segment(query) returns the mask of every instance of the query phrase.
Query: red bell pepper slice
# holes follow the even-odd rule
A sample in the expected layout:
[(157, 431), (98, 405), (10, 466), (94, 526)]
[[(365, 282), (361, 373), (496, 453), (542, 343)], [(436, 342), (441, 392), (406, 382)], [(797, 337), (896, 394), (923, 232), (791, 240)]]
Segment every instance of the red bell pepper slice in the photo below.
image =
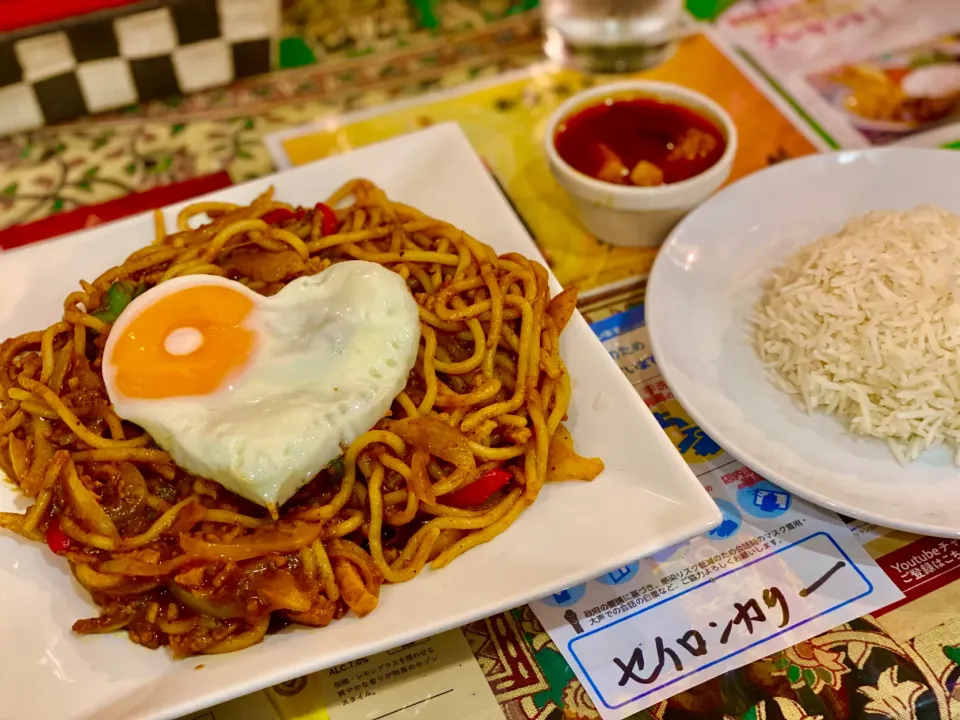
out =
[(492, 468), (484, 473), (474, 482), (440, 498), (440, 502), (447, 505), (460, 508), (473, 507), (481, 505), (487, 501), (494, 493), (509, 483), (512, 478), (512, 472), (503, 468)]
[(264, 214), (260, 219), (270, 225), (277, 225), (284, 224), (290, 221), (300, 221), (306, 216), (306, 210), (302, 208), (298, 208), (292, 211), (284, 208), (277, 208)]
[(55, 554), (62, 555), (72, 548), (73, 542), (71, 538), (65, 534), (61, 527), (59, 518), (54, 518), (50, 523), (45, 534), (45, 539), (48, 546)]
[(264, 222), (270, 225), (276, 225), (284, 222), (294, 217), (294, 213), (291, 211), (284, 208), (277, 208), (262, 215), (260, 219)]
[(327, 205), (321, 202), (316, 204), (315, 210), (320, 212), (323, 217), (321, 228), (321, 232), (323, 236), (331, 235), (336, 233), (339, 227), (339, 223), (334, 210)]

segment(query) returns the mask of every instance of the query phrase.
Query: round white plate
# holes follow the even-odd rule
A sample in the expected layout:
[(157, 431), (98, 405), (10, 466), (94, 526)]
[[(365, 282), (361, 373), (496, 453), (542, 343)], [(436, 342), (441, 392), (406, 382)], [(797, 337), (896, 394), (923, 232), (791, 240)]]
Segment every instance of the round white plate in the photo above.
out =
[(684, 219), (663, 245), (648, 283), (646, 315), (655, 359), (678, 400), (709, 435), (739, 460), (772, 481), (820, 505), (877, 524), (930, 535), (960, 537), (960, 471), (944, 447), (931, 450), (909, 466), (900, 466), (881, 440), (851, 436), (836, 419), (820, 415), (807, 416), (770, 383), (750, 343), (748, 318), (766, 274), (801, 246), (840, 229), (848, 218), (873, 210), (903, 210), (930, 203), (960, 214), (960, 153), (938, 150), (890, 148), (817, 155), (784, 163), (752, 175), (728, 187)]

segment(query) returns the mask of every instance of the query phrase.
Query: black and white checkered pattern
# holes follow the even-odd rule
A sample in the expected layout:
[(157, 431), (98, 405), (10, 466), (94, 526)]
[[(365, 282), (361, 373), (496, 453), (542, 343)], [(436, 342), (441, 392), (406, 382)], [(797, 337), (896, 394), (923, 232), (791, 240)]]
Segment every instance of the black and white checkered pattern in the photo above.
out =
[(280, 0), (172, 0), (166, 3), (148, 3), (150, 10), (137, 5), (113, 17), (90, 17), (64, 27), (10, 40), (0, 39), (0, 135), (31, 129), (85, 115), (124, 107), (138, 102), (226, 85), (238, 78), (268, 72), (271, 66), (271, 41), (279, 34)]

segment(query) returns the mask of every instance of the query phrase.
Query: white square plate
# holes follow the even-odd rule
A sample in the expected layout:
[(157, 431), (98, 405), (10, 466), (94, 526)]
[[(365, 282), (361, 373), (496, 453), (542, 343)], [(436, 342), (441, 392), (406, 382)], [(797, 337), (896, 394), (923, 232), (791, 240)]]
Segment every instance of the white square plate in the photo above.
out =
[[(428, 571), (408, 584), (384, 587), (379, 608), (364, 620), (350, 616), (323, 629), (290, 628), (241, 653), (173, 661), (167, 650), (151, 651), (130, 643), (125, 634), (79, 637), (69, 629), (77, 618), (96, 615), (96, 608), (70, 574), (65, 562), (41, 547), (4, 533), (0, 543), (0, 718), (168, 719), (314, 671), (467, 623), (578, 583), (710, 529), (721, 521), (719, 512), (631, 386), (579, 314), (563, 334), (563, 353), (574, 385), (569, 425), (579, 453), (604, 459), (606, 471), (592, 483), (566, 483), (546, 487), (538, 501), (504, 535), (472, 551), (440, 572)], [(502, 252), (516, 251), (539, 259), (538, 251), (457, 126), (448, 124), (212, 194), (208, 198), (246, 204), (272, 183), (280, 200), (311, 206), (349, 179), (363, 175), (381, 185), (390, 196), (453, 223)], [(42, 328), (58, 319), (62, 301), (82, 277), (89, 280), (153, 238), (152, 218), (144, 215), (0, 255), (0, 338)], [(0, 511), (25, 507), (9, 488), (0, 488)], [(170, 228), (182, 205), (164, 210)]]

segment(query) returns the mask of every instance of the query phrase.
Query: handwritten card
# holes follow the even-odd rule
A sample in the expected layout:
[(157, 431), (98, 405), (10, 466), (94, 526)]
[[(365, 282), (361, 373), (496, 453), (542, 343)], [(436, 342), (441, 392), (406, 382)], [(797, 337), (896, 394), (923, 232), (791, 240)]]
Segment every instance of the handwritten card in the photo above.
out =
[[(594, 693), (606, 708), (617, 709), (703, 671), (704, 662), (719, 663), (741, 654), (744, 650), (803, 625), (839, 607), (871, 594), (872, 584), (854, 562), (834, 559), (845, 554), (830, 535), (817, 533), (764, 556), (744, 568), (732, 570), (705, 581), (677, 595), (577, 637), (567, 644), (579, 670), (589, 679)], [(730, 602), (713, 608), (717, 597), (730, 598)], [(707, 606), (714, 612), (701, 612)], [(587, 668), (600, 669), (592, 674)]]
[(723, 673), (763, 657), (887, 605), (904, 597), (837, 515), (811, 505), (767, 481), (726, 454), (689, 417), (662, 380), (650, 353), (641, 306), (596, 323), (593, 327), (721, 509), (724, 520), (713, 532), (629, 565), (594, 580), (530, 604), (585, 687), (605, 720), (620, 719)]

